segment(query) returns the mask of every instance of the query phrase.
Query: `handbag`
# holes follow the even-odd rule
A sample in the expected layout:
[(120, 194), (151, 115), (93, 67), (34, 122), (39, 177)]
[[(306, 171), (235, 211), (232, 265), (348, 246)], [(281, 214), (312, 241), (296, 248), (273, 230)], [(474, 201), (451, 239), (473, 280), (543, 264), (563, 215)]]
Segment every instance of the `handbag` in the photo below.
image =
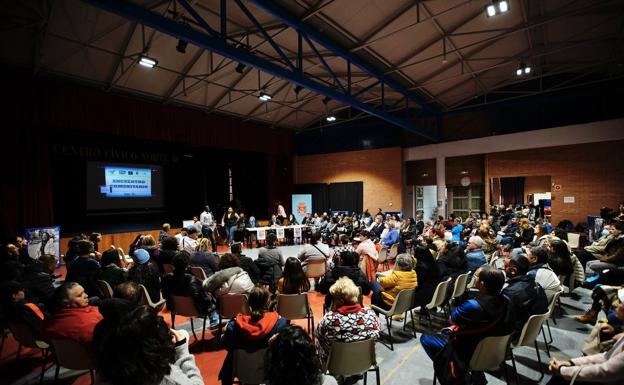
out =
[(602, 322), (597, 322), (594, 326), (589, 336), (587, 337), (581, 350), (585, 355), (592, 355), (605, 352), (613, 346), (614, 342), (611, 338), (601, 342), (600, 332), (601, 326), (605, 324)]

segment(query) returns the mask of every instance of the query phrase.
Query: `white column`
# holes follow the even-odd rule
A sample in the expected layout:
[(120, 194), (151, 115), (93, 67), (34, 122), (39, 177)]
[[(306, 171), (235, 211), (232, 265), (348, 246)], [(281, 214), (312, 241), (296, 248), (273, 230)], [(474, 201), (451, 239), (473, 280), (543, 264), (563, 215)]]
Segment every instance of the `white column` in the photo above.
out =
[(445, 173), (445, 157), (440, 155), (436, 157), (436, 173), (437, 195), (437, 207), (438, 215), (443, 215), (446, 219), (446, 196)]

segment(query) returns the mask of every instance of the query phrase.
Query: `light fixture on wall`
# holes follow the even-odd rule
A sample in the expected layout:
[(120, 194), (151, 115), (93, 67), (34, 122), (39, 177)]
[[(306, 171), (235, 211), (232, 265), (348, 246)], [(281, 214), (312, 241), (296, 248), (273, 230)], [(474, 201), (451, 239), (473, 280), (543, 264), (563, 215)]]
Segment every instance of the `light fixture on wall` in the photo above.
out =
[(507, 0), (495, 0), (490, 4), (485, 7), (486, 16), (491, 17), (502, 14), (507, 13), (510, 9), (510, 2)]
[(149, 57), (145, 55), (140, 55), (139, 58), (138, 64), (147, 68), (153, 68), (157, 66), (158, 62), (157, 60)]
[(469, 173), (468, 170), (463, 170), (459, 172), (461, 173), (459, 174), (463, 175), (467, 175)]
[(186, 53), (186, 49), (188, 45), (188, 41), (186, 41), (181, 39), (177, 41), (176, 50), (181, 53)]

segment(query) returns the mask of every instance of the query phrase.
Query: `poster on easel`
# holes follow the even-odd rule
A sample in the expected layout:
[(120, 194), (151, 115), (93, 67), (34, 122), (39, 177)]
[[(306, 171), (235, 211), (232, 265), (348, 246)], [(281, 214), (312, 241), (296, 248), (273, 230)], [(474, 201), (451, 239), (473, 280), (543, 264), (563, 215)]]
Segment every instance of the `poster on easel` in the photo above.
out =
[(302, 231), (301, 227), (296, 227), (292, 230), (294, 230), (294, 238), (301, 238), (302, 236)]
[(266, 238), (266, 230), (264, 229), (258, 229), (257, 232), (257, 240), (262, 241), (264, 241)]
[(32, 228), (26, 229), (25, 237), (27, 242), (28, 255), (35, 260), (45, 254), (53, 255), (60, 259), (60, 226), (51, 226), (53, 227)]
[(276, 234), (278, 239), (284, 239), (285, 237), (285, 232), (283, 227), (280, 227), (276, 228)]

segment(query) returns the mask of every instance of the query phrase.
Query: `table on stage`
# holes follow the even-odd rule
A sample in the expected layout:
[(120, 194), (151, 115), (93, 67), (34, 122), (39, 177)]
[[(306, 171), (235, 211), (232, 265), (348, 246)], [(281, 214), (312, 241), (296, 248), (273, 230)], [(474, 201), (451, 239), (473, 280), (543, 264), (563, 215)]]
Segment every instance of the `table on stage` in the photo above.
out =
[(267, 232), (271, 231), (275, 231), (277, 236), (278, 240), (282, 240), (286, 238), (285, 233), (286, 230), (293, 230), (293, 239), (302, 239), (302, 229), (312, 227), (308, 225), (290, 225), (288, 226), (282, 226), (250, 227), (245, 229), (251, 233), (256, 232), (256, 241), (265, 241)]

